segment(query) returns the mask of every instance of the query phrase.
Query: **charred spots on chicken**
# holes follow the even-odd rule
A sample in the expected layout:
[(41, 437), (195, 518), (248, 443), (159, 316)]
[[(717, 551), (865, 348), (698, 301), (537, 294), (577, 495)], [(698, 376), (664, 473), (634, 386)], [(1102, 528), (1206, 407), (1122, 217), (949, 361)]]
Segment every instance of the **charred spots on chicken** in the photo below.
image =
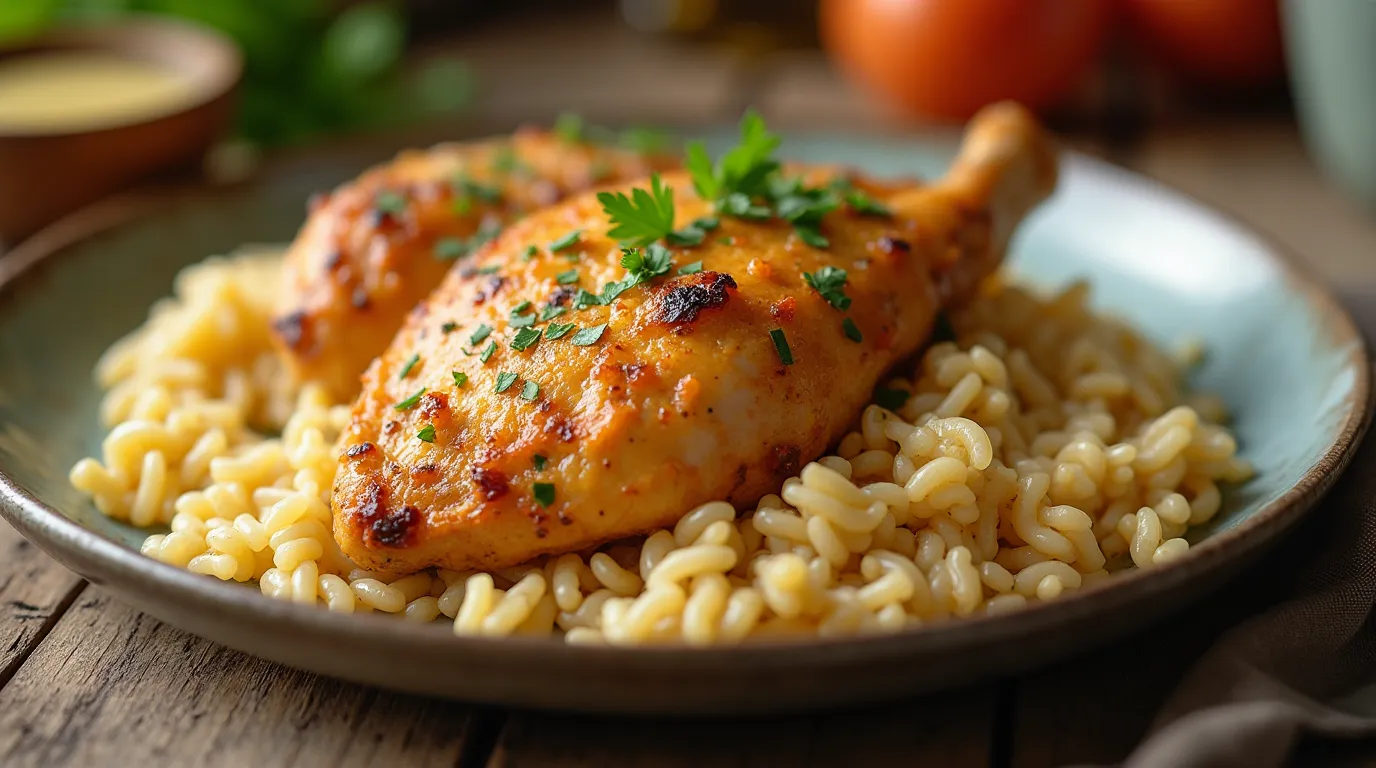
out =
[(389, 436), (395, 433), (400, 427), (400, 423), (395, 420), (390, 420), (383, 424), (382, 431), (384, 435)]
[(429, 392), (421, 397), (419, 404), (419, 412), (426, 420), (433, 420), (443, 414), (447, 414), (448, 408), (448, 397), (444, 393), (438, 392)]
[(911, 245), (907, 240), (887, 235), (879, 238), (877, 242), (877, 247), (881, 252), (889, 255), (906, 254), (910, 253), (912, 249)]
[(495, 275), (490, 277), (485, 288), (477, 292), (474, 297), (473, 302), (475, 305), (479, 305), (491, 298), (495, 297), (508, 280), (503, 276), (499, 275)]
[(373, 541), (392, 548), (406, 547), (413, 544), (421, 521), (421, 513), (415, 506), (404, 506), (400, 510), (389, 513), (373, 521), (369, 527)]
[(692, 324), (702, 311), (722, 307), (729, 299), (732, 291), (737, 289), (737, 283), (730, 275), (713, 271), (705, 271), (698, 273), (670, 279), (653, 298), (651, 315), (653, 322), (680, 326)]
[(779, 444), (771, 447), (770, 452), (766, 460), (766, 467), (775, 477), (787, 477), (797, 474), (801, 467), (801, 460), (802, 452), (799, 446), (792, 444)]
[(568, 306), (572, 299), (576, 293), (577, 289), (572, 286), (565, 285), (557, 288), (549, 294), (548, 303), (551, 306), (557, 306), (561, 307)]
[(490, 501), (500, 498), (508, 493), (509, 489), (508, 478), (501, 471), (478, 467), (472, 471), (472, 479), (486, 500)]
[(308, 344), (310, 317), (305, 311), (296, 311), (273, 320), (272, 327), (273, 331), (288, 348), (298, 352), (302, 351)]
[(350, 446), (346, 452), (346, 456), (351, 459), (356, 459), (367, 456), (376, 451), (376, 447), (373, 443), (365, 441), (361, 443)]

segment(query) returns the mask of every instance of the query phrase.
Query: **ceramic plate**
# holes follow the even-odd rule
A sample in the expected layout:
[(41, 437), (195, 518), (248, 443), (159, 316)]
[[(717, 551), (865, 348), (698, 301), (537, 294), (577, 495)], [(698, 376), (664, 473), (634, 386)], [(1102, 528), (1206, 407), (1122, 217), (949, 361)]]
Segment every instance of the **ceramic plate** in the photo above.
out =
[[(1128, 574), (1020, 613), (944, 623), (891, 636), (706, 650), (572, 647), (543, 639), (458, 639), (443, 626), (425, 626), (369, 615), (342, 615), (271, 600), (252, 588), (198, 576), (138, 555), (142, 533), (104, 518), (66, 483), (67, 471), (80, 457), (97, 454), (102, 436), (91, 369), (102, 349), (142, 321), (151, 302), (169, 293), (174, 273), (184, 265), (248, 242), (288, 240), (299, 223), (307, 195), (356, 173), (362, 165), (356, 156), (319, 156), (278, 164), (254, 185), (228, 192), (181, 198), (143, 217), (136, 202), (113, 203), (59, 225), (0, 264), (0, 511), (27, 536), (78, 573), (164, 621), (223, 644), (296, 667), (392, 688), (495, 703), (603, 711), (686, 712), (799, 709), (907, 694), (1018, 671), (1136, 631), (1215, 587), (1288, 529), (1334, 481), (1367, 424), (1370, 392), (1365, 347), (1346, 314), (1323, 290), (1295, 272), (1272, 246), (1217, 214), (1127, 172), (1082, 157), (1068, 156), (1061, 191), (1023, 227), (1014, 246), (1013, 269), (1048, 286), (1088, 277), (1098, 305), (1133, 321), (1161, 343), (1199, 336), (1209, 351), (1195, 383), (1221, 393), (1236, 414), (1235, 431), (1257, 477), (1227, 493), (1224, 510), (1209, 525), (1193, 530), (1188, 555), (1166, 567)], [(939, 175), (951, 148), (875, 139), (794, 139), (786, 153), (801, 159), (850, 162), (880, 174)]]

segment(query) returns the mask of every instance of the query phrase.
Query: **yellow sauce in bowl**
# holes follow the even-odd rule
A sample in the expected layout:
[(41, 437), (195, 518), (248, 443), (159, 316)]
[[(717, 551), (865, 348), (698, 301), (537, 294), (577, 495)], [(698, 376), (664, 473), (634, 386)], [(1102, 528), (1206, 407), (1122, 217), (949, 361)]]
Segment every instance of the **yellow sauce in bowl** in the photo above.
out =
[(63, 133), (113, 127), (163, 115), (188, 102), (194, 95), (192, 81), (166, 68), (111, 52), (76, 50), (63, 50), (28, 54), (0, 60), (0, 132), (43, 133)]

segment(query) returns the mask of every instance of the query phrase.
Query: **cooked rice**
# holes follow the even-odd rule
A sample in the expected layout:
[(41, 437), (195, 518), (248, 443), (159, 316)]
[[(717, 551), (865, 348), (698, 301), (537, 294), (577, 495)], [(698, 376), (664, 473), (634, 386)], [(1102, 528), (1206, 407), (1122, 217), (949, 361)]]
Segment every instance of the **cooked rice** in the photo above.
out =
[[(224, 580), (256, 581), (264, 595), (346, 612), (385, 612), (418, 621), (446, 621), (460, 635), (562, 635), (567, 642), (629, 644), (677, 642), (704, 645), (783, 636), (811, 637), (889, 631), (955, 617), (1017, 610), (1093, 583), (1120, 569), (1160, 567), (1188, 551), (1185, 531), (1214, 517), (1221, 505), (1220, 485), (1249, 477), (1217, 398), (1185, 396), (1180, 365), (1120, 321), (1091, 313), (1084, 283), (1047, 298), (995, 280), (975, 302), (951, 318), (958, 339), (931, 345), (910, 379), (892, 379), (879, 394), (894, 410), (871, 404), (832, 454), (810, 464), (749, 511), (716, 501), (689, 511), (672, 530), (490, 573), (431, 570), (392, 580), (354, 567), (334, 542), (329, 497), (337, 462), (335, 442), (349, 415), (347, 406), (329, 402), (320, 386), (287, 392), (267, 336), (279, 259), (256, 253), (209, 261), (183, 270), (173, 298), (155, 305), (145, 326), (110, 348), (97, 367), (108, 434), (99, 459), (83, 459), (71, 471), (71, 482), (106, 514), (139, 526), (166, 525), (171, 531), (148, 536), (141, 550), (148, 556)], [(280, 437), (259, 430), (281, 424)]]

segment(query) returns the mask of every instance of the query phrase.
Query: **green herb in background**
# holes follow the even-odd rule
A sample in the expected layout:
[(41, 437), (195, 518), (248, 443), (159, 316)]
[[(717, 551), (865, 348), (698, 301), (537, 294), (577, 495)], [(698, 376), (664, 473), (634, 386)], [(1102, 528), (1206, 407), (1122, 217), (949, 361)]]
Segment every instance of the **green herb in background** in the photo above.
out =
[(342, 6), (334, 0), (0, 0), (0, 41), (23, 38), (64, 22), (116, 19), (126, 14), (149, 13), (180, 17), (215, 28), (234, 40), (243, 52), (246, 67), (239, 99), (238, 134), (251, 142), (270, 145), (297, 143), (316, 135), (397, 124), (464, 108), (472, 94), (472, 74), (461, 61), (438, 59), (404, 76), (399, 67), (406, 39), (406, 21), (402, 3), (375, 0)]

